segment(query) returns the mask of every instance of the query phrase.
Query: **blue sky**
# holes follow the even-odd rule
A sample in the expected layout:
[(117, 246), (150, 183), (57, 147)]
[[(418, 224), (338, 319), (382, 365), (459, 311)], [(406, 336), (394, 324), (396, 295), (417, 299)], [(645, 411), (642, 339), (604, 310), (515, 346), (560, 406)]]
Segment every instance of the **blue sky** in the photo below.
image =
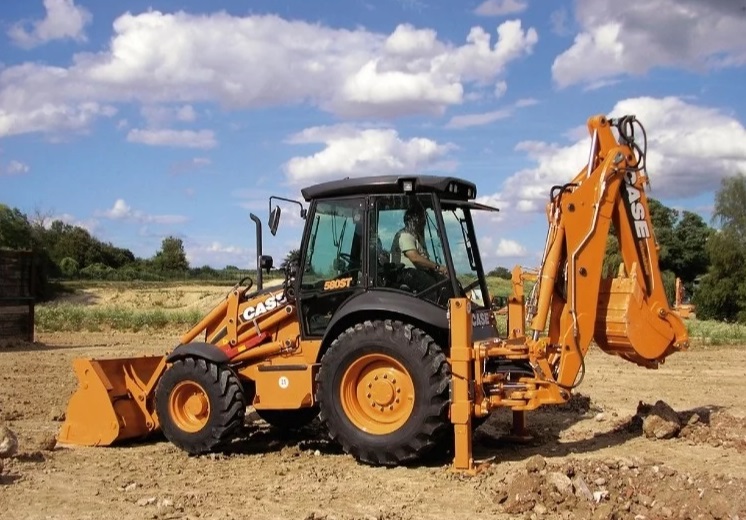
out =
[[(266, 219), (269, 194), (297, 198), (301, 187), (319, 181), (354, 175), (427, 173), (456, 175), (476, 182), (481, 198), (502, 208), (500, 217), (479, 220), (482, 255), (487, 266), (537, 265), (546, 227), (543, 209), (551, 185), (569, 180), (582, 167), (590, 143), (582, 128), (589, 115), (635, 113), (649, 132), (651, 195), (674, 207), (696, 211), (709, 220), (715, 192), (723, 177), (746, 174), (746, 2), (739, 0), (563, 0), (430, 1), (426, 0), (276, 1), (140, 1), (116, 2), (85, 0), (37, 0), (0, 3), (0, 202), (86, 227), (97, 236), (148, 258), (167, 234), (183, 238), (191, 265), (253, 265), (254, 237), (250, 211)], [(286, 217), (277, 238), (266, 235), (265, 250), (279, 260), (301, 237), (300, 219)]]

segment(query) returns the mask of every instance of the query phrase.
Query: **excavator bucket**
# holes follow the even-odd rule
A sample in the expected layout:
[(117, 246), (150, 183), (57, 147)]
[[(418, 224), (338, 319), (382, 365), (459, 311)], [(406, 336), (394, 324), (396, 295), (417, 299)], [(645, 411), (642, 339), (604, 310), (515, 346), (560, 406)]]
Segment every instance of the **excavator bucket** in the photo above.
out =
[(601, 349), (610, 354), (614, 354), (642, 366), (654, 368), (669, 355), (687, 347), (687, 338), (686, 329), (678, 316), (672, 313), (661, 303), (657, 304), (650, 302), (637, 278), (634, 274), (630, 277), (621, 276), (614, 279), (602, 279), (594, 338)]
[(125, 439), (142, 438), (156, 430), (158, 426), (153, 414), (152, 392), (166, 365), (165, 356), (149, 356), (147, 357), (108, 359), (77, 359), (72, 363), (79, 385), (69, 402), (58, 440), (61, 444), (69, 444), (91, 446), (106, 446)]

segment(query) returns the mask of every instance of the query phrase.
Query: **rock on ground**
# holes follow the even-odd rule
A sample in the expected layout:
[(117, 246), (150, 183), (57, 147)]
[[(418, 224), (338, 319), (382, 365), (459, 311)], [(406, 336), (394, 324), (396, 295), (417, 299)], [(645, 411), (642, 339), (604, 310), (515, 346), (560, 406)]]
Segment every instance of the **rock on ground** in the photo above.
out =
[(667, 439), (675, 437), (680, 432), (681, 426), (678, 415), (665, 401), (658, 400), (650, 410), (648, 414), (643, 421), (643, 431), (646, 437), (660, 439)]
[(15, 433), (6, 426), (0, 426), (0, 459), (12, 457), (17, 451), (18, 447), (18, 442)]

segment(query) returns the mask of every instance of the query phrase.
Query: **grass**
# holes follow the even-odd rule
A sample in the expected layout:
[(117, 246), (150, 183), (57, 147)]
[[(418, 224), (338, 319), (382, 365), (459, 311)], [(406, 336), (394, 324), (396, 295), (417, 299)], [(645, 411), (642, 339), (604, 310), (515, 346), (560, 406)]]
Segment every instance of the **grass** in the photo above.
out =
[[(203, 312), (198, 309), (159, 308), (153, 309), (132, 309), (114, 306), (109, 307), (62, 303), (58, 304), (38, 305), (36, 309), (36, 325), (39, 331), (45, 332), (60, 331), (100, 331), (105, 330), (136, 331), (169, 327), (186, 330), (203, 318)], [(704, 320), (691, 319), (685, 321), (692, 345), (718, 346), (723, 345), (746, 345), (746, 325)], [(511, 290), (510, 281), (489, 277), (488, 282), (491, 295), (507, 296)], [(120, 283), (111, 284), (118, 290), (125, 291), (140, 288), (151, 289), (160, 285), (153, 283)], [(503, 338), (507, 331), (505, 316), (498, 316), (498, 331)], [(173, 284), (162, 284), (164, 290), (172, 291)]]
[(746, 345), (746, 325), (740, 324), (719, 322), (712, 320), (685, 320), (689, 333), (692, 345)]
[(66, 331), (100, 331), (105, 330), (136, 331), (154, 329), (160, 329), (173, 326), (188, 329), (202, 318), (203, 313), (196, 309), (167, 311), (160, 309), (137, 310), (114, 307), (95, 307), (71, 304), (36, 306), (36, 329), (43, 332)]

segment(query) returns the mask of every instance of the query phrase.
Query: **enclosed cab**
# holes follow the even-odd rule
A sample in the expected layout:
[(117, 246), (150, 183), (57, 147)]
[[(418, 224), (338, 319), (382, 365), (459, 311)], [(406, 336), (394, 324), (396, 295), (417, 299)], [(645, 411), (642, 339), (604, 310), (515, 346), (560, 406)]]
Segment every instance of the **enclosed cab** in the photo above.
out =
[[(373, 313), (380, 319), (403, 317), (447, 343), (448, 325), (446, 310), (449, 298), (456, 296), (470, 297), (474, 304), (473, 320), (476, 338), (496, 335), (494, 319), (486, 304), (490, 302), (475, 232), (473, 210), (494, 211), (498, 209), (475, 202), (476, 185), (458, 178), (426, 176), (408, 177), (387, 176), (347, 179), (319, 184), (302, 190), (303, 197), (309, 204), (301, 249), (300, 265), (296, 277), (296, 291), (303, 338), (334, 339), (345, 328)], [(413, 235), (417, 235), (416, 246), (424, 260), (412, 262), (405, 250)]]

